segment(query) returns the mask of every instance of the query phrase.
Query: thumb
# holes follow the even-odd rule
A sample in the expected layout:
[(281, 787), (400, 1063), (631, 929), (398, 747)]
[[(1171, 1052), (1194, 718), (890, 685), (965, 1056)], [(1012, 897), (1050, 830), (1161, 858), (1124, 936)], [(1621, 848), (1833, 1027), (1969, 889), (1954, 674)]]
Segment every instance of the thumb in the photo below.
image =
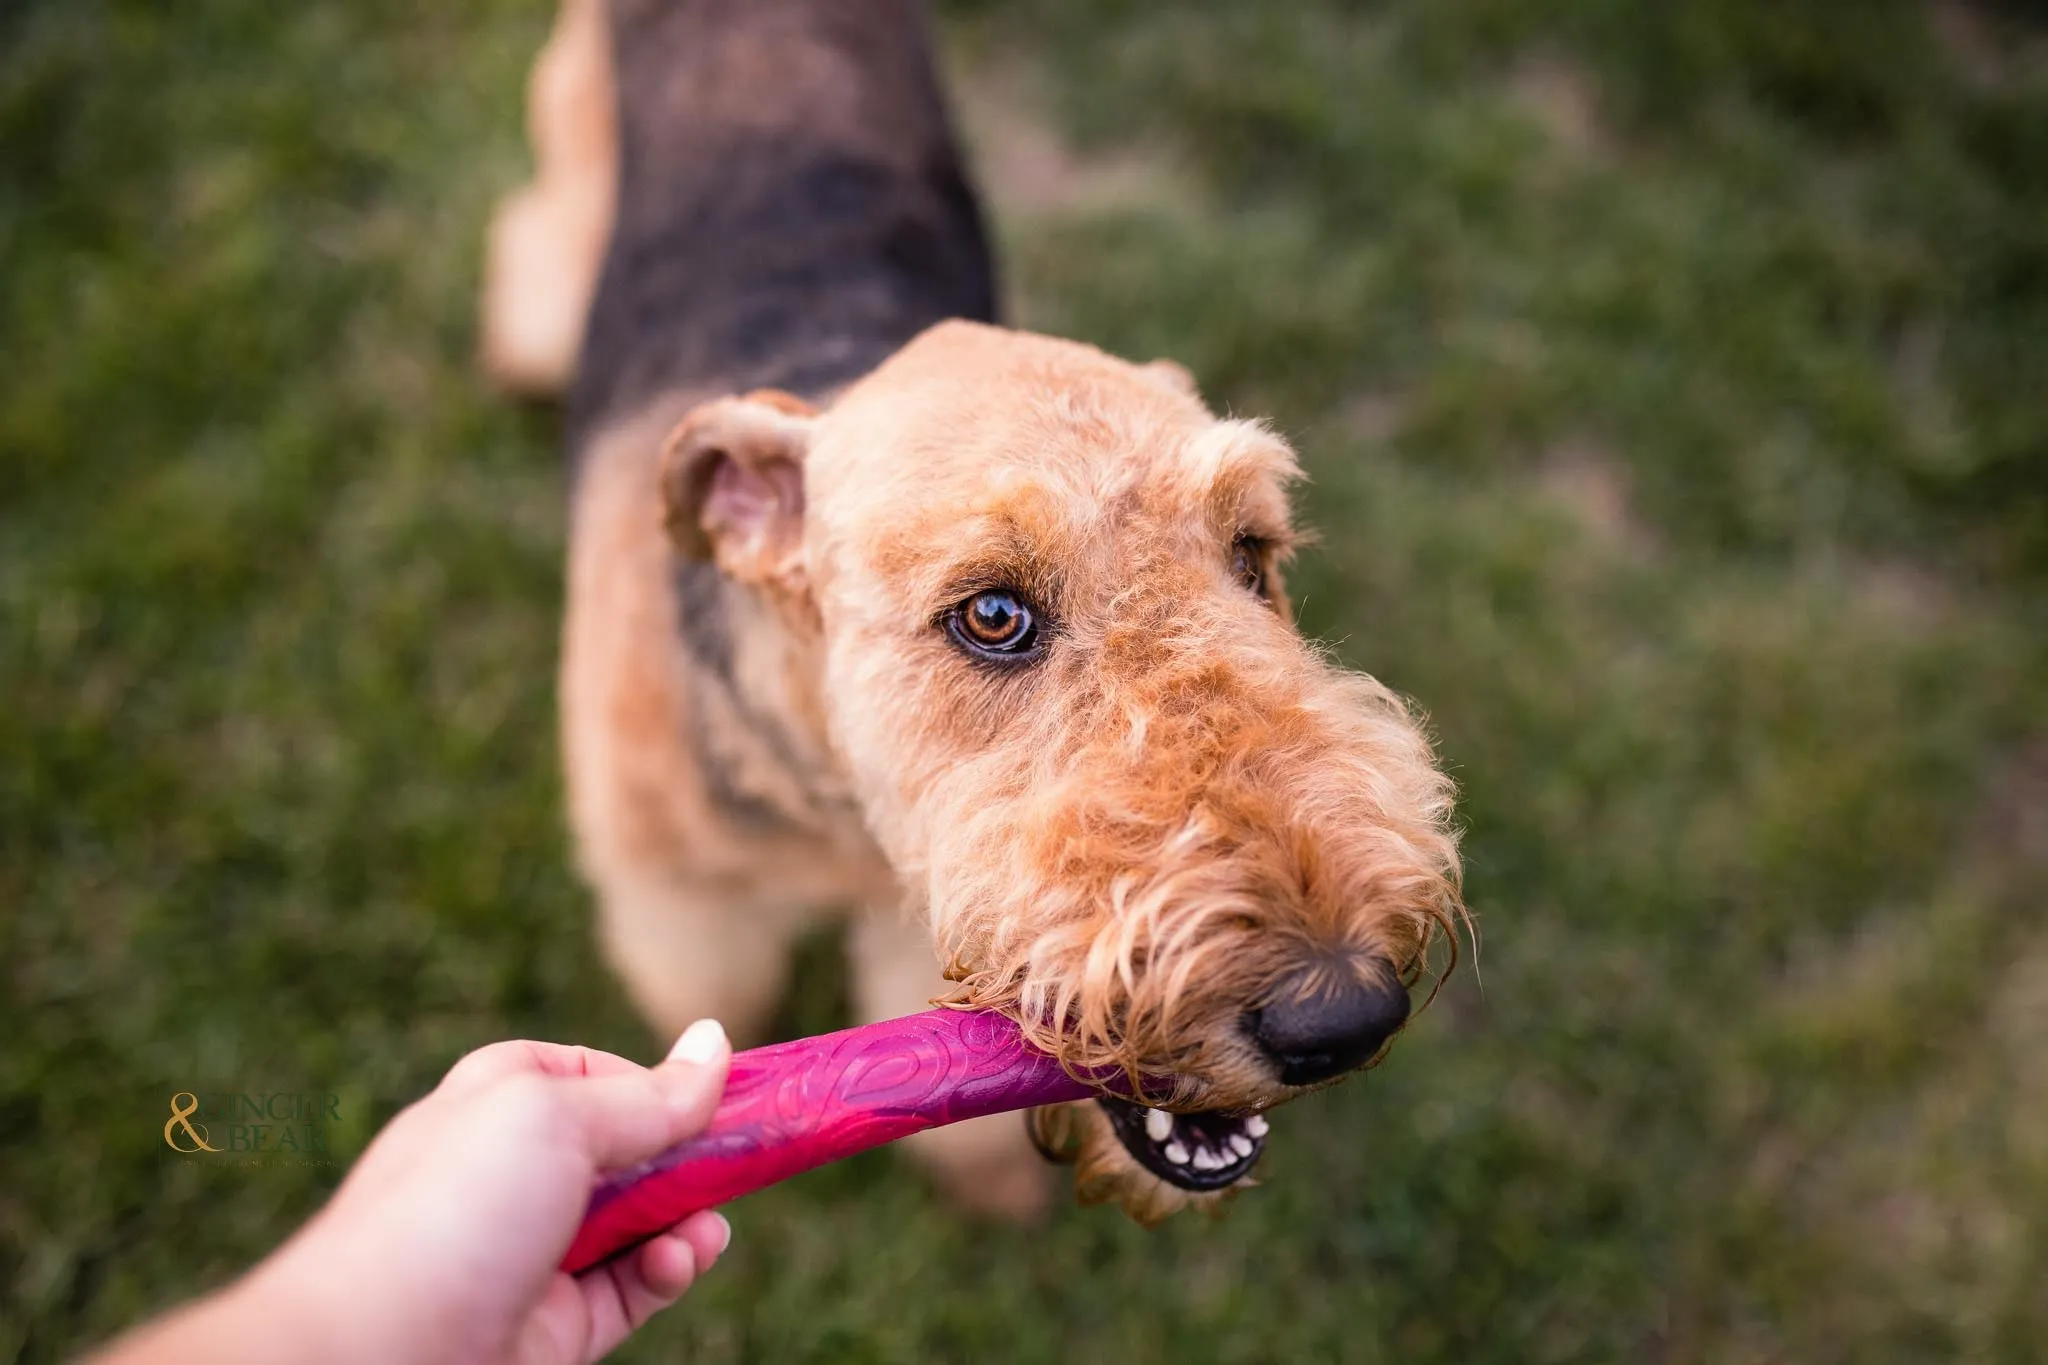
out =
[(701, 1019), (690, 1025), (678, 1038), (664, 1062), (651, 1073), (663, 1088), (679, 1129), (670, 1143), (698, 1134), (709, 1124), (723, 1095), (732, 1055), (731, 1043), (721, 1024), (715, 1019)]
[(563, 1082), (570, 1092), (573, 1118), (580, 1128), (581, 1146), (598, 1170), (605, 1171), (632, 1165), (702, 1131), (708, 1125), (723, 1093), (731, 1055), (730, 1042), (716, 1020), (699, 1020), (681, 1035), (666, 1061), (651, 1070)]

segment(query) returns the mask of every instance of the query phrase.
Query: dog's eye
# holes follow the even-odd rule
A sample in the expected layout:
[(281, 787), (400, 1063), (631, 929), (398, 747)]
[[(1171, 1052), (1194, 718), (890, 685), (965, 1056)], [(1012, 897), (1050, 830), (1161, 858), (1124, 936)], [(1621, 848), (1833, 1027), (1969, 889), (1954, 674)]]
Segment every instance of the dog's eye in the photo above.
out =
[(1233, 576), (1247, 589), (1262, 598), (1268, 597), (1264, 564), (1264, 547), (1262, 542), (1252, 536), (1240, 536), (1233, 542), (1231, 564)]
[(955, 608), (947, 617), (947, 626), (954, 639), (971, 652), (981, 656), (1009, 661), (1035, 655), (1039, 634), (1038, 622), (1030, 605), (1017, 593), (1000, 588), (978, 592)]

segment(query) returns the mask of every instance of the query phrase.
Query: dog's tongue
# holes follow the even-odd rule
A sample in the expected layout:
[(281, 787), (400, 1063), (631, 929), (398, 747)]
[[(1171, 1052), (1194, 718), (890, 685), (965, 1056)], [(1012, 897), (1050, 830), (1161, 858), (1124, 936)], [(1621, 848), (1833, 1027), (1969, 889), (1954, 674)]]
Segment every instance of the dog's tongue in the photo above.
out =
[(692, 1212), (716, 1206), (810, 1169), (919, 1131), (986, 1115), (1085, 1098), (1095, 1091), (1025, 1041), (1014, 1023), (993, 1012), (940, 1009), (736, 1054), (720, 1105), (705, 1132), (600, 1185), (562, 1265), (570, 1273), (580, 1272), (671, 1227)]

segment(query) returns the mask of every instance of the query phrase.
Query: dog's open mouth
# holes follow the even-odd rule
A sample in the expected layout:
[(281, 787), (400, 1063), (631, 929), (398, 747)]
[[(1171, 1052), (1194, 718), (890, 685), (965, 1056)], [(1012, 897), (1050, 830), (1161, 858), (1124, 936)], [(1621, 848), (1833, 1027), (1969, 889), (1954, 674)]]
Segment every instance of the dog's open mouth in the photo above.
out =
[(1181, 1189), (1198, 1192), (1219, 1190), (1248, 1175), (1262, 1152), (1268, 1124), (1263, 1115), (1253, 1114), (1238, 1118), (1216, 1113), (1174, 1114), (1113, 1097), (1099, 1096), (1096, 1101), (1105, 1110), (1116, 1136), (1134, 1159), (1161, 1179)]

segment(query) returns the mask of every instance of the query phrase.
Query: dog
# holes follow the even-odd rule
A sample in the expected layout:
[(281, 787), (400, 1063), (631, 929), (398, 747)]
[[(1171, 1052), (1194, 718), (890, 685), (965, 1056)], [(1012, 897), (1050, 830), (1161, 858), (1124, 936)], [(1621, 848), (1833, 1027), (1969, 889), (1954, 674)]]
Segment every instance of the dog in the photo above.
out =
[(1340, 668), (1295, 629), (1282, 574), (1300, 540), (1289, 511), (1296, 456), (1267, 426), (1212, 414), (1186, 370), (999, 326), (992, 255), (948, 119), (918, 5), (896, 0), (566, 0), (529, 90), (536, 181), (505, 204), (491, 230), (483, 304), (482, 361), (507, 388), (566, 393), (573, 502), (560, 694), (570, 820), (610, 961), (647, 1020), (670, 1035), (701, 1016), (757, 1039), (782, 991), (792, 942), (824, 914), (845, 914), (855, 1008), (872, 1020), (944, 1004), (1000, 1010), (1073, 1070), (1126, 1078), (1092, 1101), (921, 1133), (910, 1144), (952, 1196), (975, 1210), (1029, 1218), (1048, 1198), (1046, 1155), (1077, 1164), (1077, 1191), (1148, 1223), (1243, 1188), (1264, 1147), (1271, 1109), (1378, 1061), (1463, 918), (1451, 786), (1415, 713), (1378, 681)]

